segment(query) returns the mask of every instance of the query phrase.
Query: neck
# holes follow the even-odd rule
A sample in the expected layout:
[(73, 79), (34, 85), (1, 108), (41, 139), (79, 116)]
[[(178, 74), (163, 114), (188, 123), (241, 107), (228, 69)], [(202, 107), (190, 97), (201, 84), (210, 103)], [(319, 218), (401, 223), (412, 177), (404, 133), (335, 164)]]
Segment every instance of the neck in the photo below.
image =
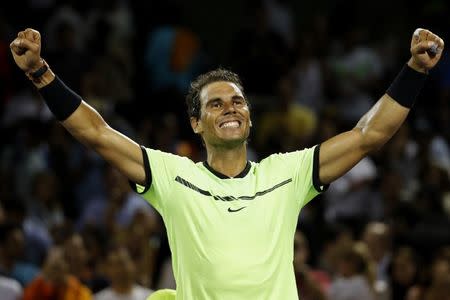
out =
[(133, 287), (133, 282), (131, 281), (127, 282), (122, 282), (112, 283), (111, 288), (116, 292), (119, 294), (129, 294)]
[(12, 269), (14, 265), (14, 261), (12, 259), (8, 259), (0, 255), (0, 268), (9, 273)]
[(247, 162), (247, 154), (246, 143), (243, 143), (237, 147), (231, 148), (217, 147), (207, 146), (207, 161), (210, 167), (216, 171), (230, 177), (234, 177), (242, 172), (246, 166)]

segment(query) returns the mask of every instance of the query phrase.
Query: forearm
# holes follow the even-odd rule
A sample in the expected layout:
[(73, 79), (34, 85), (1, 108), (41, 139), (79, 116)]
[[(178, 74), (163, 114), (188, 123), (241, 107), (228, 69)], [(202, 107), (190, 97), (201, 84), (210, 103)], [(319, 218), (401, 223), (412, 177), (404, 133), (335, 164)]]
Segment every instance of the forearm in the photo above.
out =
[(41, 57), (41, 37), (38, 31), (29, 28), (19, 32), (17, 38), (12, 41), (10, 45), (12, 55), (17, 66), (22, 70), (38, 89), (52, 113), (75, 138), (99, 153), (103, 157), (131, 180), (137, 183), (143, 184), (147, 183), (143, 157), (143, 151), (138, 144), (127, 137), (111, 128), (95, 110), (86, 103), (60, 80)]
[[(27, 74), (29, 78), (38, 90), (55, 116), (70, 133), (78, 140), (84, 144), (94, 148), (101, 142), (101, 138), (102, 133), (108, 125), (106, 123), (97, 111), (82, 100), (76, 93), (72, 91), (59, 80), (45, 61), (41, 59), (41, 63)], [(37, 78), (34, 78), (28, 74), (32, 74), (44, 66), (48, 67), (42, 75)]]
[(387, 142), (399, 128), (406, 118), (418, 95), (426, 79), (427, 70), (417, 65), (411, 59), (405, 67), (400, 72), (384, 95), (380, 99), (361, 119), (354, 129), (361, 131), (362, 137), (362, 147), (368, 151), (376, 150)]
[[(377, 102), (359, 121), (353, 130), (348, 131), (330, 139), (323, 143), (320, 150), (320, 172), (319, 176), (322, 183), (329, 183), (341, 176), (350, 169), (365, 156), (381, 147), (392, 137), (402, 124), (406, 118), (413, 103), (415, 98), (420, 90), (420, 85), (415, 82), (412, 83), (408, 80), (403, 79), (408, 78), (402, 70), (386, 93)], [(412, 75), (407, 72), (416, 72), (406, 68), (406, 75)]]
[(143, 166), (143, 158), (142, 151), (138, 144), (119, 132), (110, 127), (96, 110), (85, 102), (77, 95), (66, 86), (56, 77), (54, 82), (40, 90), (46, 100), (47, 104), (55, 106), (52, 111), (57, 110), (56, 116), (73, 137), (89, 148), (95, 151), (114, 166), (131, 180), (137, 183), (145, 183), (146, 175)]
[(430, 69), (434, 67), (441, 57), (444, 46), (443, 40), (427, 30), (419, 28), (414, 32), (410, 49), (412, 57), (393, 82), (386, 92), (374, 106), (362, 117), (353, 130), (348, 131), (329, 139), (321, 144), (319, 159), (319, 180), (324, 184), (330, 183), (347, 172), (369, 153), (385, 144), (397, 131), (406, 118), (426, 79), (426, 75)]

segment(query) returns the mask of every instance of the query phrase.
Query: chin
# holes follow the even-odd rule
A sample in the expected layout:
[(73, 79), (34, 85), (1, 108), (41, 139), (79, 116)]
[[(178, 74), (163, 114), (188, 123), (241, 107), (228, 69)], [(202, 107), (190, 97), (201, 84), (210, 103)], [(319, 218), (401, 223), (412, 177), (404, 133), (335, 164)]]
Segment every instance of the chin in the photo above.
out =
[(246, 144), (247, 140), (247, 137), (245, 136), (237, 136), (235, 137), (226, 137), (222, 139), (221, 140), (221, 144), (225, 146), (232, 147), (241, 146), (239, 145)]

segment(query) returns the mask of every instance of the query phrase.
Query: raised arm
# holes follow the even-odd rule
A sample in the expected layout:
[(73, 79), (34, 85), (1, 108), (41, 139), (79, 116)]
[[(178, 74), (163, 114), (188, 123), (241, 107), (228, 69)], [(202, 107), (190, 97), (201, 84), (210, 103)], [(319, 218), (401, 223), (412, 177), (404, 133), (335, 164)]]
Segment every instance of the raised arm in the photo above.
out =
[(388, 90), (367, 113), (363, 116), (352, 130), (342, 133), (322, 143), (319, 155), (319, 178), (322, 184), (328, 184), (346, 173), (365, 156), (384, 145), (395, 133), (405, 120), (417, 94), (421, 87), (429, 70), (434, 67), (440, 58), (445, 44), (441, 38), (425, 29), (417, 29), (413, 35), (411, 43), (411, 58)]
[(41, 38), (38, 31), (31, 29), (27, 29), (18, 33), (17, 37), (10, 45), (12, 54), (16, 63), (26, 74), (43, 95), (49, 107), (65, 128), (79, 141), (97, 152), (106, 160), (118, 169), (132, 181), (144, 185), (146, 178), (142, 152), (138, 144), (109, 126), (95, 109), (90, 106), (68, 88), (59, 80), (40, 56), (41, 46)]

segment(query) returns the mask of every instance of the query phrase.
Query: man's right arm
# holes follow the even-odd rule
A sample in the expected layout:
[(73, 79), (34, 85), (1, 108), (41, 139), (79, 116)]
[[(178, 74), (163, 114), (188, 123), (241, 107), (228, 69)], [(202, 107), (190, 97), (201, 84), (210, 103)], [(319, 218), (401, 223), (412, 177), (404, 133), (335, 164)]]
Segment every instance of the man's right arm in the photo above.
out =
[[(18, 33), (18, 37), (12, 42), (10, 46), (12, 54), (16, 63), (28, 76), (44, 97), (49, 107), (67, 130), (80, 142), (97, 152), (106, 160), (114, 166), (132, 181), (142, 185), (146, 185), (146, 177), (143, 154), (139, 145), (124, 135), (115, 130), (108, 125), (96, 110), (83, 101), (60, 81), (50, 69), (42, 68), (45, 63), (40, 56), (41, 44), (40, 33), (32, 29), (27, 29)], [(34, 79), (33, 74), (38, 73), (39, 77)], [(39, 74), (40, 70), (44, 72)], [(46, 95), (51, 99), (47, 99)]]

